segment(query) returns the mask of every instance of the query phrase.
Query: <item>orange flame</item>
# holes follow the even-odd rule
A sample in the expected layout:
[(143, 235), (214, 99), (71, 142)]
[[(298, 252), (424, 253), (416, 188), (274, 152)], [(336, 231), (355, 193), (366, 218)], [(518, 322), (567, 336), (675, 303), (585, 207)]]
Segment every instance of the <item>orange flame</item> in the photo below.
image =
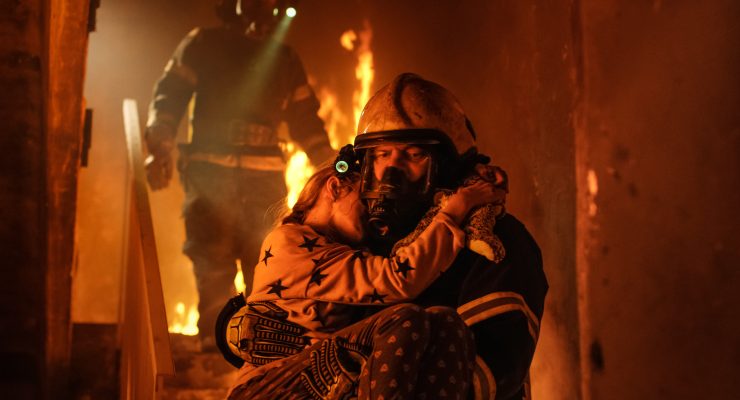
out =
[(340, 127), (344, 127), (348, 123), (346, 114), (339, 108), (337, 94), (326, 86), (322, 86), (317, 93), (321, 105), (318, 114), (324, 122), (332, 148), (338, 149), (346, 142), (345, 135), (340, 135)]
[[(199, 317), (199, 313), (197, 309), (197, 301), (193, 302), (187, 306), (183, 301), (177, 302), (173, 310), (175, 312), (171, 315), (168, 329), (169, 332), (190, 336), (198, 335), (199, 331), (197, 324)], [(243, 277), (242, 267), (240, 260), (236, 260), (237, 273), (234, 279), (234, 286), (237, 293), (243, 293), (246, 289)]]
[[(355, 77), (358, 81), (358, 85), (353, 94), (353, 108), (354, 124), (342, 132), (341, 127), (347, 127), (348, 123), (346, 114), (342, 111), (335, 91), (323, 85), (316, 93), (321, 105), (318, 114), (324, 121), (331, 145), (335, 149), (339, 149), (345, 144), (351, 142), (364, 105), (369, 99), (375, 74), (373, 56), (370, 46), (372, 38), (372, 30), (368, 21), (365, 20), (363, 29), (358, 33), (350, 29), (341, 35), (340, 40), (341, 46), (349, 51), (353, 51), (357, 58), (357, 65), (355, 69)], [(286, 150), (289, 160), (285, 175), (286, 183), (289, 192), (287, 202), (289, 208), (293, 206), (301, 190), (314, 171), (305, 153), (296, 148), (293, 143), (287, 143)]]
[(178, 302), (174, 308), (175, 313), (172, 322), (168, 328), (170, 333), (176, 333), (189, 336), (197, 335), (199, 331), (197, 325), (197, 323), (199, 316), (196, 305), (191, 305), (186, 312), (186, 308), (184, 302)]
[(241, 260), (237, 259), (236, 263), (237, 267), (237, 273), (234, 280), (234, 286), (236, 290), (236, 293), (244, 293), (246, 289), (246, 286), (244, 280), (242, 267)]
[(372, 30), (368, 21), (365, 20), (363, 29), (358, 34), (351, 30), (344, 33), (340, 40), (343, 47), (350, 51), (355, 51), (358, 61), (355, 71), (355, 76), (359, 83), (359, 88), (353, 93), (353, 103), (354, 121), (356, 126), (358, 122), (364, 106), (370, 98), (372, 85), (375, 76), (373, 54), (370, 47), (372, 39)]
[(308, 179), (313, 174), (314, 170), (313, 166), (311, 165), (305, 152), (297, 149), (293, 143), (289, 143), (286, 145), (288, 154), (292, 154), (289, 159), (285, 174), (286, 185), (288, 189), (287, 205), (290, 209), (294, 205), (301, 191)]

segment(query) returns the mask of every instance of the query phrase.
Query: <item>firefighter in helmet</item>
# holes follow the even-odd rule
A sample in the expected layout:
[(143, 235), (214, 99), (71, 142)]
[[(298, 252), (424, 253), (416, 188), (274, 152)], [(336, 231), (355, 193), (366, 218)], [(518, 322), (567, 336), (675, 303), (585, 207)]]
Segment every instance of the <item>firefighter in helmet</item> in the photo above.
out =
[(291, 48), (276, 41), (271, 35), (285, 19), (285, 10), (290, 4), (284, 0), (221, 0), (216, 7), (223, 26), (193, 29), (180, 43), (155, 86), (147, 123), (146, 142), (150, 156), (147, 161), (147, 177), (153, 191), (165, 188), (171, 179), (177, 126), (186, 109), (190, 108), (190, 128), (187, 143), (180, 146), (178, 168), (185, 191), (184, 217), (187, 238), (182, 251), (192, 260), (200, 299), (198, 309), (201, 316), (198, 325), (203, 346), (212, 348), (215, 322), (218, 312), (233, 293), (237, 259), (242, 261), (245, 284), (249, 293), (252, 279), (252, 267), (258, 261), (261, 242), (273, 223), (267, 211), (285, 198), (286, 190), (284, 178), (285, 162), (277, 133), (279, 124), (286, 123), (292, 138), (316, 165), (334, 156), (321, 120), (317, 115), (319, 103), (307, 80), (301, 61)]
[[(358, 132), (354, 142), (355, 150), (364, 158), (361, 190), (368, 207), (374, 252), (382, 254), (413, 230), (426, 210), (432, 205), (434, 192), (439, 189), (454, 189), (482, 163), (487, 163), (489, 158), (478, 153), (475, 133), (460, 104), (446, 88), (406, 72), (378, 91), (367, 104), (359, 121)], [(528, 371), (539, 335), (539, 321), (543, 313), (544, 299), (548, 287), (538, 246), (523, 224), (509, 213), (495, 220), (494, 234), (499, 237), (507, 253), (503, 259), (495, 263), (467, 249), (460, 253), (451, 267), (413, 302), (423, 306), (443, 305), (455, 308), (474, 334), (478, 354), (475, 367), (475, 392), (477, 397), (487, 399), (522, 399), (528, 396)]]

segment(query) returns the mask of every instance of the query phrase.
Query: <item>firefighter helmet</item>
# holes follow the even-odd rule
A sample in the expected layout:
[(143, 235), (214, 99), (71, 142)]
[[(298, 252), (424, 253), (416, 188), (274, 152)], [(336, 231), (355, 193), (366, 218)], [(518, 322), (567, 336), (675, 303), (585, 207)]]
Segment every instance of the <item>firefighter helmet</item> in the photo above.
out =
[(295, 0), (218, 0), (215, 7), (218, 17), (227, 24), (241, 29), (245, 29), (248, 34), (261, 37), (269, 35), (276, 27), (278, 23), (288, 8), (294, 7)]
[(360, 150), (376, 146), (383, 143), (436, 144), (441, 144), (443, 149), (455, 158), (475, 150), (475, 133), (458, 100), (445, 88), (433, 82), (426, 80), (415, 74), (405, 73), (395, 78), (391, 83), (383, 87), (368, 101), (361, 115), (355, 140), (355, 148)]

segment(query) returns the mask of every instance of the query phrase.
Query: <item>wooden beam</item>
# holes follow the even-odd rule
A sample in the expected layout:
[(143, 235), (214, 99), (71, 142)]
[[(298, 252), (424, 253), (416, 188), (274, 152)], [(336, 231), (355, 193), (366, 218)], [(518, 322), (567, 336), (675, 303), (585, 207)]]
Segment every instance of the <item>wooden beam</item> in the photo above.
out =
[(133, 170), (133, 192), (132, 211), (138, 223), (147, 299), (149, 304), (149, 316), (151, 324), (153, 345), (157, 375), (174, 375), (174, 368), (171, 353), (164, 300), (159, 266), (144, 169), (144, 160), (142, 152), (140, 128), (136, 100), (126, 99), (123, 106), (124, 112), (124, 119), (130, 166)]

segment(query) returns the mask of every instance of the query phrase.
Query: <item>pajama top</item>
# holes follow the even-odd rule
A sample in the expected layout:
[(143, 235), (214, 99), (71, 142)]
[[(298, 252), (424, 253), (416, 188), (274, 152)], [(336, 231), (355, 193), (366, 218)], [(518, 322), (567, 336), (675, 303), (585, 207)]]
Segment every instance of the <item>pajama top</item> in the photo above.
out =
[(465, 234), (449, 216), (441, 212), (434, 217), (432, 222), (414, 242), (399, 250), (393, 258), (372, 255), (368, 251), (333, 241), (305, 225), (285, 224), (274, 229), (264, 240), (259, 262), (256, 266), (252, 292), (246, 301), (270, 301), (288, 312), (288, 320), (304, 327), (309, 331), (305, 334), (311, 338), (324, 338), (352, 323), (353, 309), (360, 305), (386, 305), (409, 301), (422, 292), (451, 265), (459, 252), (465, 245)]

